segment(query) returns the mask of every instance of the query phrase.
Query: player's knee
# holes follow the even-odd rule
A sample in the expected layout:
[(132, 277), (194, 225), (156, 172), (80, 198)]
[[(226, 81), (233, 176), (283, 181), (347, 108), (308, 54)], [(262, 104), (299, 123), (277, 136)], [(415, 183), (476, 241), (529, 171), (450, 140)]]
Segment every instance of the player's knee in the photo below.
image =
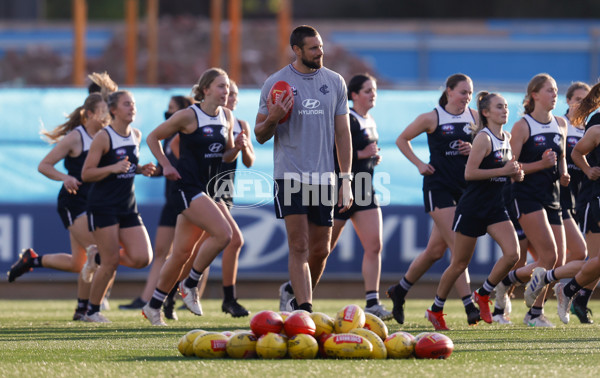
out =
[(231, 241), (232, 239), (232, 231), (230, 227), (228, 225), (228, 227), (221, 229), (217, 234), (216, 232), (213, 236), (215, 239), (215, 241), (218, 245), (220, 250), (224, 249)]
[(238, 231), (234, 231), (232, 234), (231, 240), (229, 244), (229, 246), (233, 249), (235, 249), (239, 254), (239, 250), (243, 247), (244, 241), (242, 234)]

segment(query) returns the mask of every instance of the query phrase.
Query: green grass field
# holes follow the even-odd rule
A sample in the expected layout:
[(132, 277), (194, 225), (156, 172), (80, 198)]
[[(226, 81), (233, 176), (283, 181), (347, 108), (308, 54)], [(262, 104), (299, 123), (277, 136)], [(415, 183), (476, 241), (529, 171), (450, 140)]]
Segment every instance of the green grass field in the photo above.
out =
[[(0, 377), (34, 376), (54, 377), (111, 376), (201, 376), (224, 377), (253, 376), (311, 376), (326, 377), (389, 376), (486, 377), (497, 376), (586, 377), (597, 376), (600, 369), (600, 327), (596, 324), (582, 326), (574, 316), (569, 326), (562, 325), (555, 313), (556, 301), (548, 301), (546, 314), (558, 326), (553, 329), (529, 329), (521, 323), (526, 309), (522, 301), (514, 301), (513, 326), (489, 325), (484, 323), (468, 328), (462, 304), (456, 300), (449, 300), (445, 308), (447, 322), (452, 331), (444, 332), (454, 341), (455, 349), (449, 360), (331, 360), (321, 359), (301, 361), (291, 360), (204, 360), (182, 357), (177, 350), (178, 339), (189, 330), (197, 328), (213, 331), (249, 329), (249, 318), (234, 319), (220, 312), (220, 300), (203, 300), (205, 316), (197, 317), (184, 310), (178, 311), (180, 320), (167, 327), (152, 327), (141, 315), (140, 311), (119, 311), (117, 305), (127, 301), (111, 300), (112, 310), (103, 313), (114, 322), (110, 324), (93, 324), (70, 321), (75, 304), (73, 300), (23, 301), (0, 300)], [(392, 320), (387, 323), (390, 333), (401, 330), (415, 334), (433, 329), (423, 316), (426, 307), (430, 306), (431, 300), (412, 300), (407, 302), (407, 323), (401, 326)], [(337, 311), (349, 303), (363, 304), (361, 300), (316, 300), (315, 310), (334, 316)], [(274, 300), (242, 300), (244, 304), (254, 313), (264, 309), (276, 310), (278, 303)], [(590, 308), (596, 313), (600, 313), (600, 301), (592, 301)]]

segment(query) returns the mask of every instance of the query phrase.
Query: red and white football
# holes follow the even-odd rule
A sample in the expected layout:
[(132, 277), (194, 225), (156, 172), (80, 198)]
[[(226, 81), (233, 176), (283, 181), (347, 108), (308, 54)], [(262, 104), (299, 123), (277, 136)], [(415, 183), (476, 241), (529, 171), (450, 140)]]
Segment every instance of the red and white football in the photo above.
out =
[(431, 333), (424, 336), (419, 340), (415, 346), (415, 355), (417, 358), (440, 359), (445, 359), (449, 357), (453, 351), (454, 347), (453, 341), (446, 335), (439, 333)]
[(257, 313), (253, 316), (250, 322), (250, 327), (253, 333), (258, 337), (262, 335), (270, 332), (274, 333), (278, 333), (282, 330), (283, 326), (283, 321), (280, 315), (273, 311), (268, 310), (264, 310)]
[(311, 336), (315, 334), (316, 327), (315, 323), (308, 312), (298, 312), (292, 314), (285, 320), (284, 325), (285, 332), (288, 337), (292, 337), (298, 334), (307, 334)]
[[(286, 96), (282, 98), (285, 98), (292, 95), (292, 106), (288, 112), (283, 118), (279, 120), (279, 124), (286, 122), (290, 117), (292, 112), (293, 106), (293, 102), (294, 98), (291, 86), (285, 81), (277, 81), (272, 87), (270, 91), (271, 96), (271, 100), (273, 104), (283, 95)], [(285, 94), (283, 93), (285, 90)]]

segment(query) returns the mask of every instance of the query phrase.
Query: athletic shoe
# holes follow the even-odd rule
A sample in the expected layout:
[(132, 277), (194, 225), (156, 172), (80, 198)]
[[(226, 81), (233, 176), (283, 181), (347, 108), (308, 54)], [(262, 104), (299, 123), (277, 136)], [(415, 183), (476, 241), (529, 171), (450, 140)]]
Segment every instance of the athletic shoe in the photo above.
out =
[(72, 320), (75, 321), (83, 321), (86, 314), (86, 312), (84, 311), (78, 311), (76, 310), (73, 316)]
[(399, 284), (395, 284), (397, 285), (390, 286), (386, 292), (387, 296), (392, 300), (393, 305), (392, 314), (394, 318), (399, 324), (403, 324), (405, 319), (404, 312), (404, 304), (405, 302), (404, 297), (400, 296), (397, 291)]
[(33, 259), (38, 257), (38, 256), (33, 249), (30, 248), (23, 251), (16, 263), (12, 265), (10, 270), (8, 273), (8, 282), (13, 282), (17, 278), (24, 274), (33, 270)]
[(244, 317), (249, 315), (249, 312), (241, 305), (237, 302), (237, 299), (233, 299), (233, 300), (225, 302), (225, 300), (222, 304), (222, 311), (231, 315), (235, 318), (240, 317)]
[(109, 320), (103, 315), (99, 312), (96, 312), (95, 314), (89, 315), (86, 314), (83, 319), (83, 321), (87, 322), (98, 323), (111, 323), (111, 321)]
[(134, 299), (131, 303), (123, 305), (118, 306), (120, 310), (134, 310), (141, 309), (145, 306), (146, 302), (141, 299), (141, 297), (137, 297), (139, 298)]
[(578, 304), (576, 300), (573, 300), (570, 309), (572, 314), (576, 315), (581, 323), (584, 324), (590, 324), (594, 323), (592, 317), (592, 311), (588, 308), (579, 304)]
[(543, 313), (541, 315), (535, 318), (530, 317), (526, 324), (527, 325), (531, 327), (542, 327), (553, 328), (556, 326), (548, 320)]
[(178, 321), (178, 317), (175, 311), (175, 302), (176, 302), (174, 298), (167, 297), (164, 302), (163, 305), (163, 311), (166, 319), (177, 321)]
[(109, 311), (110, 309), (110, 304), (108, 300), (111, 293), (111, 288), (110, 286), (108, 290), (107, 290), (106, 294), (102, 300), (101, 304), (100, 305), (100, 310), (103, 311)]
[(536, 267), (533, 271), (531, 278), (526, 287), (524, 295), (525, 303), (528, 308), (531, 308), (534, 303), (542, 290), (546, 285), (544, 278), (546, 273), (546, 269), (542, 267)]
[(558, 304), (557, 307), (557, 311), (560, 319), (564, 324), (568, 324), (570, 319), (569, 309), (571, 305), (572, 298), (567, 297), (564, 293), (564, 289), (565, 285), (559, 281), (554, 287), (554, 289)]
[(367, 307), (365, 307), (364, 312), (366, 313), (370, 313), (376, 316), (382, 320), (389, 320), (393, 318), (392, 312), (386, 310), (384, 306), (380, 304), (378, 304), (373, 306)]
[(95, 260), (95, 257), (98, 252), (97, 245), (93, 244), (86, 248), (87, 259), (82, 268), (80, 274), (84, 283), (91, 283), (94, 275), (98, 267), (98, 265)]
[(508, 325), (513, 324), (506, 315), (502, 314), (492, 315), (492, 321), (499, 324), (503, 324)]
[(279, 288), (279, 296), (280, 300), (279, 309), (281, 311), (286, 311), (286, 306), (289, 301), (293, 298), (294, 298), (294, 294), (293, 294), (289, 292), (285, 289), (289, 282), (287, 280), (286, 282), (282, 284)]
[(286, 304), (283, 311), (291, 312), (296, 310), (298, 309), (298, 305), (296, 300), (295, 297), (292, 297)]
[(449, 329), (446, 325), (444, 318), (444, 315), (442, 311), (436, 312), (434, 312), (429, 309), (427, 309), (425, 314), (425, 318), (431, 322), (434, 327), (435, 330), (449, 330)]
[(481, 318), (480, 313), (480, 309), (479, 311), (474, 305), (472, 310), (466, 312), (467, 316), (467, 320), (469, 325), (477, 325)]
[[(502, 281), (495, 287), (494, 292), (495, 290), (495, 295), (496, 307), (502, 309), (506, 310), (509, 305), (510, 301), (510, 299), (508, 295), (508, 291), (512, 285), (506, 286)], [(509, 315), (508, 313), (507, 316)]]
[(201, 316), (202, 314), (202, 309), (199, 300), (199, 296), (197, 287), (189, 288), (184, 285), (184, 281), (181, 281), (179, 285), (179, 291), (184, 303), (189, 310), (196, 315)]
[(490, 305), (493, 302), (489, 299), (489, 295), (480, 295), (476, 290), (473, 294), (473, 301), (478, 305), (481, 319), (485, 321), (486, 323), (491, 324), (492, 322), (492, 315), (490, 311)]
[[(512, 304), (511, 295), (506, 295), (505, 301), (504, 314), (505, 316), (509, 317), (512, 311)], [(497, 301), (496, 304), (498, 304)]]
[(142, 309), (142, 315), (147, 319), (148, 319), (153, 326), (167, 326), (167, 325), (163, 318), (163, 315), (160, 309), (155, 309), (151, 307), (149, 303), (147, 303)]

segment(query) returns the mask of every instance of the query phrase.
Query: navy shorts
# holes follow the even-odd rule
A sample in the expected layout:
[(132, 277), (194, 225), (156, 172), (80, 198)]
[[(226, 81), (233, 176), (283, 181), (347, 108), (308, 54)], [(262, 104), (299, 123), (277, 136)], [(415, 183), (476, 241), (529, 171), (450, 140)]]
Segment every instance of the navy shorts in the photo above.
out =
[[(341, 208), (336, 205), (334, 207), (334, 219), (346, 220), (350, 219), (356, 212), (367, 210), (380, 208), (371, 182), (364, 185), (371, 184), (367, 187), (363, 187), (360, 193), (357, 193), (355, 183), (353, 180), (352, 185), (352, 191), (354, 200), (349, 210), (343, 213), (339, 213)], [(341, 180), (338, 180), (338, 187), (334, 189), (337, 191), (341, 184)]]
[(514, 200), (512, 201), (511, 201), (507, 204), (505, 203), (507, 211), (516, 233), (518, 238), (518, 240), (525, 240), (527, 237), (524, 232), (518, 220), (518, 218), (516, 212), (515, 204)]
[(138, 212), (134, 212), (122, 214), (111, 214), (92, 211), (93, 212), (88, 212), (88, 227), (91, 232), (95, 231), (97, 229), (115, 225), (118, 224), (120, 228), (127, 228), (139, 226), (143, 226), (143, 222)]
[(159, 226), (171, 227), (175, 227), (177, 219), (179, 212), (176, 211), (176, 206), (168, 201), (163, 207), (160, 215)]
[(522, 214), (526, 214), (544, 209), (545, 209), (547, 216), (548, 222), (552, 225), (563, 225), (562, 216), (562, 211), (559, 209), (553, 209), (546, 206), (537, 201), (528, 200), (515, 198), (513, 201), (514, 205), (515, 213), (518, 220)]
[(600, 228), (599, 224), (600, 218), (600, 197), (594, 197), (588, 204), (585, 209), (586, 209), (584, 216), (584, 222), (582, 225), (581, 229), (584, 234), (588, 232), (595, 233), (600, 233)]
[(447, 191), (441, 190), (428, 190), (424, 188), (423, 191), (424, 196), (425, 212), (427, 213), (432, 212), (435, 208), (441, 209), (451, 207), (456, 207), (460, 198), (463, 193), (452, 193)]
[(65, 228), (66, 229), (73, 225), (74, 221), (79, 217), (86, 214), (86, 206), (59, 206), (57, 209), (58, 213)]
[(488, 216), (484, 218), (473, 216), (456, 211), (453, 223), (453, 231), (458, 232), (466, 236), (478, 238), (478, 237), (486, 234), (488, 226), (498, 223), (510, 220), (509, 214), (505, 208), (498, 208), (491, 212), (490, 212)]
[(320, 185), (302, 184), (296, 181), (279, 179), (276, 179), (274, 204), (277, 218), (282, 219), (289, 215), (306, 214), (309, 221), (320, 226), (333, 227), (333, 211), (336, 201), (335, 202), (334, 185)]

